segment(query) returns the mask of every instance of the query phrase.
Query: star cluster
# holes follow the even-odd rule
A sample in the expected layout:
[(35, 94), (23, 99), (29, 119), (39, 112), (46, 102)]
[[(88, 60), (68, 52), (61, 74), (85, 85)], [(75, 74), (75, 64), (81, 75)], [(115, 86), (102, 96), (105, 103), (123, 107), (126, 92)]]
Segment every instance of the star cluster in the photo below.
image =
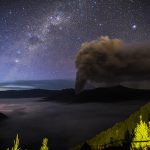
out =
[(75, 67), (74, 63), (76, 54), (80, 46), (83, 42), (95, 39), (103, 35), (107, 35), (113, 38), (120, 38), (127, 42), (146, 41), (150, 39), (150, 4), (149, 0), (54, 0), (0, 0), (0, 73), (1, 71), (0, 77), (1, 81), (8, 80), (30, 80), (35, 79), (39, 80), (46, 79), (67, 79), (75, 77)]

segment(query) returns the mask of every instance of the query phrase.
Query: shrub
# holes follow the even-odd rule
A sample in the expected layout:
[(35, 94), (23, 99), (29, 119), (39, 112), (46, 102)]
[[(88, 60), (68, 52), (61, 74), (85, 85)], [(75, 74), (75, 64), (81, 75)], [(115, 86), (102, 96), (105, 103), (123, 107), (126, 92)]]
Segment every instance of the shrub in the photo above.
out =
[(48, 140), (49, 139), (45, 138), (44, 137), (43, 142), (42, 144), (44, 145), (42, 145), (40, 150), (48, 150), (48, 145), (47, 147)]
[[(10, 149), (13, 150), (20, 150), (22, 148), (19, 148), (19, 138), (17, 133), (16, 140), (14, 140), (14, 146)], [(48, 150), (48, 146), (47, 145), (48, 143), (48, 139), (47, 138), (43, 138), (42, 146), (41, 146), (40, 150)], [(9, 148), (6, 149), (9, 150)]]
[(143, 121), (142, 120), (142, 116), (140, 116), (140, 123), (138, 124), (137, 125), (134, 131), (134, 135), (133, 140), (131, 144), (131, 149), (138, 149), (147, 150), (148, 148), (149, 146), (150, 148), (150, 121), (149, 124), (147, 124)]

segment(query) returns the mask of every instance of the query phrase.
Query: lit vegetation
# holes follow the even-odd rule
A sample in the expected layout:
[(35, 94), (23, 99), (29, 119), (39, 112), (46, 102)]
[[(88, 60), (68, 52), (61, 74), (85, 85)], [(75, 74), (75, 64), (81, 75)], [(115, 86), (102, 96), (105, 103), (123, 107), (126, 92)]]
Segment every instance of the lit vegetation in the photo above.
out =
[[(140, 116), (140, 123), (138, 124), (137, 125), (134, 131), (134, 136), (133, 140), (131, 144), (131, 149), (138, 149), (147, 150), (149, 146), (150, 149), (150, 121), (149, 124), (145, 124), (147, 123), (142, 120), (142, 116)], [(141, 142), (144, 141), (146, 142)]]
[[(119, 123), (116, 123), (113, 127), (108, 129), (105, 131), (103, 131), (98, 134), (93, 138), (87, 141), (88, 144), (92, 147), (100, 147), (104, 145), (106, 145), (112, 142), (113, 141), (119, 141), (115, 143), (114, 146), (122, 146), (122, 140), (125, 140), (126, 136), (126, 134), (128, 131), (131, 136), (131, 139), (133, 134), (135, 127), (136, 129), (137, 124), (139, 121), (139, 117), (141, 114), (143, 122), (149, 122), (150, 120), (150, 102), (144, 106), (140, 108), (140, 110), (130, 115), (128, 119)], [(80, 150), (83, 143), (80, 144), (82, 145), (79, 145), (73, 148), (70, 149), (72, 150)]]
[(43, 145), (42, 145), (40, 150), (48, 150), (48, 145), (47, 147), (48, 140), (49, 139), (45, 138), (43, 140)]
[[(13, 150), (20, 150), (19, 145), (19, 138), (17, 133), (16, 140), (14, 140), (14, 146), (10, 149)], [(6, 149), (9, 150), (9, 148)]]
[[(14, 140), (14, 146), (10, 149), (13, 150), (20, 150), (22, 148), (19, 148), (19, 138), (17, 133), (16, 140)], [(49, 149), (47, 145), (48, 143), (48, 139), (46, 138), (44, 138), (42, 144), (41, 148), (39, 149), (42, 150), (48, 150)], [(9, 148), (6, 149), (9, 150)]]

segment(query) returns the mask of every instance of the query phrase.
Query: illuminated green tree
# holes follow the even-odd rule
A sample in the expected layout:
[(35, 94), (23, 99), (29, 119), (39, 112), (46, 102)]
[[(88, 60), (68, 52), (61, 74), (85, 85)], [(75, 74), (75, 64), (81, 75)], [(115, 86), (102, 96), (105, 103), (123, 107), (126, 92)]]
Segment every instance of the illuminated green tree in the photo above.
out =
[(48, 145), (47, 147), (48, 140), (49, 139), (45, 138), (44, 137), (42, 145), (40, 150), (48, 150)]
[[(14, 140), (14, 146), (10, 149), (13, 150), (20, 150), (19, 145), (19, 138), (17, 133), (16, 140)], [(9, 150), (9, 148), (6, 149)]]
[(134, 135), (133, 140), (131, 144), (131, 149), (138, 149), (147, 150), (148, 148), (149, 146), (150, 148), (150, 121), (148, 126), (143, 120), (142, 122), (142, 116), (140, 116), (140, 123), (138, 124), (137, 125), (134, 131)]

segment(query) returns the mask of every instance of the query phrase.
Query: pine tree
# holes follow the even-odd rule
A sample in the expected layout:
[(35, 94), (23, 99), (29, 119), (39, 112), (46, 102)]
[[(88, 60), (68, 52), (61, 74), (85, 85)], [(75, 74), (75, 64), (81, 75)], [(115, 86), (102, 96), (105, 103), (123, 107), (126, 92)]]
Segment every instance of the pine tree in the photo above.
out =
[[(131, 149), (138, 149), (147, 150), (148, 148), (149, 146), (150, 148), (150, 121), (148, 126), (143, 120), (142, 122), (142, 116), (140, 116), (140, 123), (138, 124), (137, 125), (134, 131), (134, 135), (133, 140), (131, 144)], [(144, 141), (148, 141), (149, 142), (144, 142)], [(138, 142), (139, 141), (141, 142)]]

